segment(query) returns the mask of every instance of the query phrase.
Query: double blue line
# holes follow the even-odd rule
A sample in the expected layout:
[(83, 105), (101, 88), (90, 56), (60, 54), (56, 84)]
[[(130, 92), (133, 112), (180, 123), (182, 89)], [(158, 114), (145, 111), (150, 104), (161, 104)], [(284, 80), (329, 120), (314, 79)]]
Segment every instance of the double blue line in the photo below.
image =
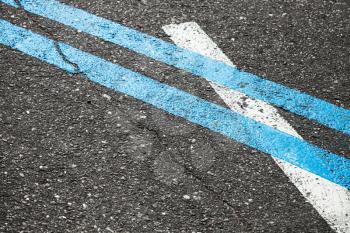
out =
[[(0, 43), (46, 62), (69, 72), (75, 72), (77, 67), (87, 78), (101, 85), (126, 94), (180, 117), (227, 136), (235, 140), (306, 170), (340, 185), (350, 189), (350, 160), (322, 149), (302, 140), (250, 119), (223, 107), (207, 101), (176, 88), (172, 87), (108, 61), (65, 44), (57, 42), (23, 28), (14, 25), (4, 20), (0, 20)], [(60, 52), (56, 51), (58, 45)], [(63, 53), (65, 59), (61, 58)]]
[[(216, 83), (241, 92), (251, 97), (261, 100), (312, 120), (346, 134), (350, 136), (350, 110), (345, 109), (325, 101), (301, 92), (262, 78), (250, 73), (241, 71), (236, 68), (219, 61), (214, 60), (186, 49), (181, 48), (175, 45), (124, 26), (117, 23), (94, 15), (85, 11), (63, 4), (55, 0), (18, 0), (23, 8), (29, 12), (45, 17), (84, 32), (129, 49), (172, 66), (182, 69)], [(3, 2), (15, 7), (19, 7), (14, 0), (0, 0)]]

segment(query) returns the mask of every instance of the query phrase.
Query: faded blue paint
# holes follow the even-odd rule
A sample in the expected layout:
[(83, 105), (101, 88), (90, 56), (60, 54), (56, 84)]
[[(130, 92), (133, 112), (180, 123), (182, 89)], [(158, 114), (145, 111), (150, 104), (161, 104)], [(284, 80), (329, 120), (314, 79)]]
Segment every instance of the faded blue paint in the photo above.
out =
[[(317, 147), (305, 141), (289, 135), (234, 112), (228, 109), (197, 97), (173, 87), (166, 85), (142, 75), (65, 44), (59, 43), (62, 52), (70, 61), (78, 65), (80, 71), (89, 79), (104, 86), (134, 97), (165, 111), (225, 135), (232, 139), (283, 160), (331, 181), (350, 189), (350, 160)], [(64, 62), (54, 46), (54, 41), (25, 29), (16, 26), (4, 20), (0, 20), (0, 43), (49, 63), (70, 72), (74, 72), (74, 67)]]
[(346, 134), (350, 135), (350, 110), (339, 107), (330, 103), (298, 91), (267, 80), (246, 72), (239, 71), (238, 69), (219, 61), (213, 60), (209, 58), (140, 32), (103, 18), (94, 15), (87, 12), (58, 2), (54, 0), (21, 0), (22, 6), (29, 12), (43, 16), (69, 26), (124, 47), (155, 59), (205, 78), (208, 80), (239, 91), (254, 98), (259, 99), (310, 119), (342, 132)]
[(1, 0), (1, 2), (5, 3), (13, 7), (17, 7), (16, 8), (18, 7), (17, 3), (13, 0)]

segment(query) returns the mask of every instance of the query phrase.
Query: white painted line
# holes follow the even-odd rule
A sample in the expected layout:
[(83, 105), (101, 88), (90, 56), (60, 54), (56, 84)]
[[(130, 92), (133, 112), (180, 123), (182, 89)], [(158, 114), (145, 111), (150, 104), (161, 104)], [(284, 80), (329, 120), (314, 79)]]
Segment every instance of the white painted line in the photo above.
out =
[[(220, 96), (230, 109), (255, 120), (280, 130), (296, 137), (301, 138), (295, 130), (291, 127), (289, 123), (280, 116), (275, 108), (259, 100), (254, 100), (242, 93), (213, 83), (210, 84)], [(230, 60), (218, 47), (199, 26), (199, 25), (194, 22), (187, 23), (183, 23), (178, 25), (173, 24), (162, 27), (163, 29), (177, 45), (217, 60), (222, 61), (230, 65), (234, 66)]]
[[(301, 169), (282, 160), (274, 159), (279, 166), (304, 196), (314, 207), (325, 220), (329, 223), (332, 228), (341, 233), (350, 233), (350, 191), (343, 187), (320, 177), (314, 174)], [(228, 106), (232, 110), (262, 123), (299, 138), (302, 138), (291, 125), (286, 120), (282, 118), (274, 107), (259, 100), (252, 99), (240, 92), (228, 89), (213, 83), (210, 84), (213, 88)], [(230, 60), (200, 27), (196, 22), (186, 22), (188, 23), (166, 25), (161, 28), (169, 35), (175, 44), (181, 47), (192, 50), (198, 53), (234, 66)]]

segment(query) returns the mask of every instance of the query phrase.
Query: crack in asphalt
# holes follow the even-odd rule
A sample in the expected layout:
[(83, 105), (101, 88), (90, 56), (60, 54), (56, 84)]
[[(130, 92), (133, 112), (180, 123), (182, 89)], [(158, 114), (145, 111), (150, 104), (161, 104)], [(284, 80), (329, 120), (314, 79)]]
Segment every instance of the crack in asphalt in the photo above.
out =
[[(75, 75), (80, 74), (84, 74), (80, 69), (80, 67), (75, 63), (69, 60), (65, 54), (63, 52), (60, 46), (60, 42), (53, 40), (55, 51), (59, 54), (63, 61), (70, 65), (74, 67), (74, 71), (73, 74)], [(20, 0), (14, 0), (14, 1), (17, 5), (19, 9), (23, 11), (28, 17), (30, 17), (29, 13), (25, 10), (24, 6), (22, 5)], [(38, 23), (39, 28), (47, 33), (51, 38), (55, 38), (55, 36), (51, 33), (49, 32)], [(35, 19), (31, 19), (35, 22), (37, 21)]]
[[(181, 155), (182, 158), (184, 162), (184, 164), (172, 157), (171, 156), (171, 160), (175, 163), (184, 168), (185, 174), (192, 177), (199, 182), (202, 186), (208, 193), (209, 195), (214, 196), (215, 199), (221, 201), (225, 205), (232, 211), (234, 215), (243, 225), (248, 232), (252, 227), (239, 213), (239, 211), (237, 211), (238, 207), (234, 205), (228, 200), (221, 195), (220, 193), (213, 189), (210, 185), (206, 184), (205, 178), (201, 174), (201, 172), (196, 169), (188, 157)], [(131, 120), (132, 123), (136, 125), (136, 127), (140, 129), (149, 131), (151, 133), (157, 138), (159, 146), (163, 147), (162, 144), (163, 139), (160, 132), (155, 128), (147, 124)], [(120, 112), (126, 117), (129, 117), (128, 114), (123, 111)]]
[(61, 49), (60, 44), (60, 42), (54, 41), (54, 46), (57, 53), (59, 54), (63, 61), (74, 67), (74, 74), (84, 74), (80, 69), (78, 64), (75, 63), (69, 60), (66, 55), (65, 55)]
[(175, 159), (171, 158), (173, 162), (183, 167), (186, 174), (193, 177), (195, 179), (207, 190), (209, 194), (214, 196), (216, 200), (220, 200), (222, 202), (232, 210), (234, 215), (243, 225), (246, 229), (248, 231), (251, 229), (250, 224), (240, 215), (238, 211), (237, 212), (238, 207), (234, 205), (228, 200), (222, 196), (219, 192), (215, 191), (210, 185), (208, 185), (204, 178), (200, 175), (202, 173), (201, 172), (197, 170), (189, 159), (181, 155), (183, 159), (184, 163), (182, 164), (178, 161)]

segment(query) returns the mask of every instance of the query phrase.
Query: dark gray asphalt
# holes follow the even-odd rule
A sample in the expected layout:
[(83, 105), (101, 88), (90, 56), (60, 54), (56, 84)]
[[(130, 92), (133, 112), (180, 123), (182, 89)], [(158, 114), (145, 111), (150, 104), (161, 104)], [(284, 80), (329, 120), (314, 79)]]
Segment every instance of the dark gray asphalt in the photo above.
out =
[[(88, 81), (82, 75), (69, 75), (63, 71), (0, 45), (0, 170), (0, 232), (295, 232), (333, 232), (328, 225), (302, 196), (270, 157), (201, 127), (172, 116), (125, 95), (111, 91)], [(305, 92), (350, 109), (350, 3), (346, 1), (240, 1), (233, 0), (199, 1), (142, 0), (118, 1), (105, 0), (73, 1), (67, 3), (112, 20), (168, 40), (161, 28), (165, 24), (196, 21), (231, 59), (240, 68)], [(2, 18), (50, 37), (70, 44), (219, 104), (224, 104), (206, 82), (185, 72), (164, 65), (116, 46), (49, 21), (0, 4)], [(349, 154), (350, 139), (342, 134), (281, 111), (303, 137), (322, 147), (343, 155)]]

